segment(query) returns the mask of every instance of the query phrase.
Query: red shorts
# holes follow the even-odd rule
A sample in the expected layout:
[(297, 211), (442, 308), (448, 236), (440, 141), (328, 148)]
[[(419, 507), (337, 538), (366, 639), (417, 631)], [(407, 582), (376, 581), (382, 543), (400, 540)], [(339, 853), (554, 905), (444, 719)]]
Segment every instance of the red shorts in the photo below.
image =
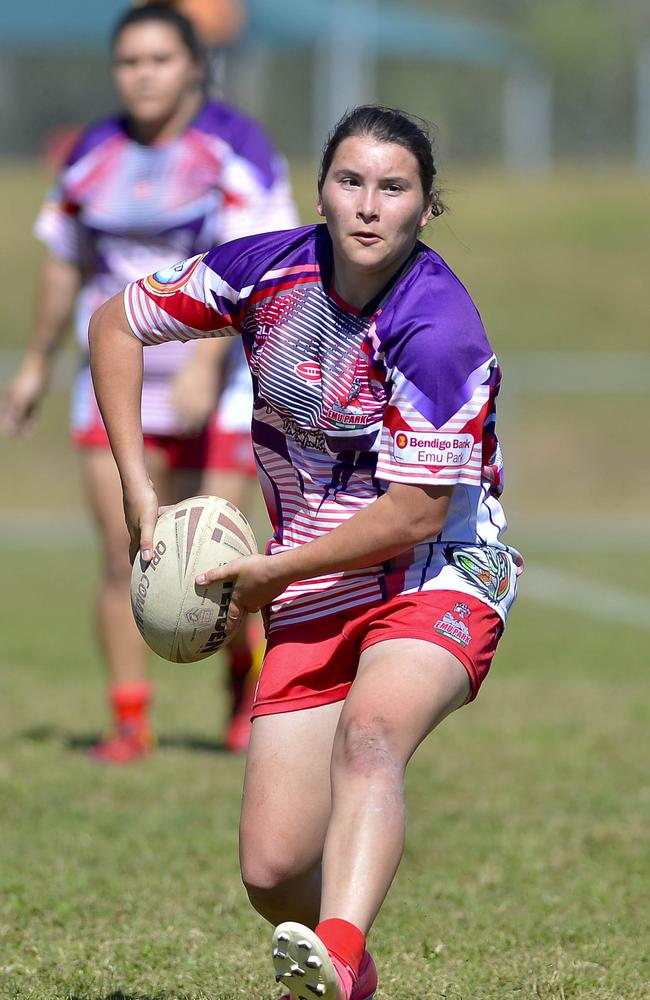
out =
[[(161, 451), (165, 454), (170, 468), (176, 470), (204, 469), (208, 447), (207, 433), (203, 431), (200, 435), (184, 436), (143, 434), (145, 449), (153, 449)], [(109, 440), (103, 425), (91, 427), (87, 430), (75, 432), (73, 436), (74, 443), (81, 448), (110, 448)]]
[[(227, 432), (219, 431), (212, 422), (200, 434), (191, 436), (143, 434), (145, 449), (155, 449), (163, 451), (167, 458), (169, 467), (174, 470), (202, 470), (206, 469), (236, 472), (249, 476), (256, 476), (257, 472), (249, 432)], [(83, 431), (73, 433), (73, 442), (81, 448), (110, 447), (109, 439), (103, 425), (98, 425)]]
[(256, 693), (252, 717), (294, 711), (328, 704), (345, 699), (355, 677), (361, 652), (373, 645), (391, 639), (422, 639), (446, 649), (458, 659), (467, 672), (470, 684), (469, 700), (473, 700), (487, 674), (504, 626), (501, 617), (486, 604), (469, 595), (454, 591), (437, 590), (400, 595), (382, 604), (353, 609), (271, 632)]

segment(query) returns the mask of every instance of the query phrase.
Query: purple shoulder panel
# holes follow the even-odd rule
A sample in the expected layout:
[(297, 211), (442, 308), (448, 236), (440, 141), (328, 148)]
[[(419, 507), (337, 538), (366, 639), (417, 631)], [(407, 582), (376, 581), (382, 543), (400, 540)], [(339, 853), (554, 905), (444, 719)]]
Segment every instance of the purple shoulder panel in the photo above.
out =
[[(240, 329), (249, 301), (249, 295), (241, 296), (242, 289), (250, 289), (250, 295), (261, 283), (261, 278), (270, 271), (279, 272), (261, 286), (264, 290), (280, 280), (283, 270), (313, 266), (316, 260), (315, 244), (317, 226), (308, 226), (294, 229), (261, 234), (241, 238), (213, 248), (203, 258), (204, 265), (232, 288), (238, 294), (238, 301), (235, 307), (237, 318), (236, 326)], [(233, 301), (223, 294), (225, 289), (216, 287), (211, 290), (214, 301), (206, 304), (217, 308), (220, 312), (233, 310)]]
[(315, 226), (307, 226), (294, 229), (278, 231), (239, 238), (211, 249), (204, 257), (204, 264), (226, 281), (230, 286), (238, 291), (245, 287), (255, 285), (267, 271), (313, 264), (315, 260)]
[(116, 135), (126, 135), (124, 120), (118, 117), (100, 121), (84, 129), (74, 146), (66, 162), (67, 167), (72, 166), (91, 151)]
[(236, 153), (254, 166), (257, 170), (263, 182), (267, 187), (271, 187), (278, 178), (281, 160), (276, 149), (261, 125), (237, 109), (224, 102), (206, 101), (193, 123), (194, 127), (226, 141)]
[(443, 426), (472, 396), (476, 388), (487, 379), (486, 364), (494, 356), (478, 311), (465, 288), (438, 254), (421, 244), (421, 253), (412, 267), (393, 288), (377, 319), (376, 332), (388, 368), (397, 369), (408, 383), (406, 391), (415, 407), (437, 427)]

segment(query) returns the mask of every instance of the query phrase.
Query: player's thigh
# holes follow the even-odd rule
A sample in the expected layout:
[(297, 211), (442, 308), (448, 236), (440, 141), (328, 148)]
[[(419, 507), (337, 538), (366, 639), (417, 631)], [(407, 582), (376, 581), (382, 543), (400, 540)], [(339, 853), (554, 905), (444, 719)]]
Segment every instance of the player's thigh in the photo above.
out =
[[(121, 484), (117, 467), (110, 448), (106, 447), (82, 449), (82, 463), (87, 492), (90, 504), (109, 561), (125, 560), (128, 565), (128, 534), (125, 521)], [(156, 449), (147, 449), (146, 458), (148, 471), (158, 495), (161, 504), (170, 502), (170, 476), (168, 463), (164, 454)]]
[(330, 766), (333, 741), (343, 702), (305, 710), (257, 717), (254, 721), (247, 758), (242, 804), (240, 843), (243, 867), (250, 872), (255, 866), (278, 871), (285, 867), (290, 871), (308, 871), (320, 860), (331, 809)]
[(469, 678), (461, 662), (446, 649), (423, 639), (391, 639), (373, 645), (362, 652), (356, 678), (346, 700), (337, 732), (336, 754), (354, 752), (355, 747), (378, 747), (381, 754), (388, 752), (397, 764), (404, 765), (422, 740), (449, 714), (466, 702), (470, 692)]
[(105, 552), (109, 560), (118, 558), (120, 552), (126, 553), (125, 560), (128, 565), (128, 534), (125, 521), (120, 478), (112, 453), (108, 447), (94, 447), (81, 450), (81, 456), (87, 494), (95, 521), (98, 528)]

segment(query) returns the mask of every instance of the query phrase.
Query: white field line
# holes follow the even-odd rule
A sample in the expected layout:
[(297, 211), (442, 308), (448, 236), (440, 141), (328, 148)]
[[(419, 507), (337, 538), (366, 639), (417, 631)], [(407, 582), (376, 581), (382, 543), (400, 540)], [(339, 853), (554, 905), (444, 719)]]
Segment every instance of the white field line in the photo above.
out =
[(650, 599), (633, 592), (547, 566), (528, 564), (521, 580), (519, 600), (530, 600), (550, 606), (581, 613), (598, 620), (634, 626), (650, 630)]
[[(582, 614), (595, 620), (635, 626), (650, 631), (650, 599), (640, 594), (528, 560), (520, 585), (519, 601), (536, 603)], [(53, 512), (47, 517), (43, 511), (14, 512), (3, 525), (0, 519), (0, 550), (23, 551), (37, 549), (87, 549), (95, 546), (95, 537), (90, 519), (82, 512)]]

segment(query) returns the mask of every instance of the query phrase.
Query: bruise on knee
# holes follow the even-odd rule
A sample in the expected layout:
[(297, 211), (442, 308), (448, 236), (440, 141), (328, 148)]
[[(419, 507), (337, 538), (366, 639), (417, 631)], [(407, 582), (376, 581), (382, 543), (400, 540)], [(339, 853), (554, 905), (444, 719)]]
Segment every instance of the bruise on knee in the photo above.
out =
[(335, 757), (336, 765), (366, 776), (380, 771), (389, 772), (401, 772), (402, 768), (401, 762), (396, 757), (394, 745), (391, 735), (391, 729), (386, 719), (380, 716), (369, 718), (354, 718), (345, 723), (336, 744)]

